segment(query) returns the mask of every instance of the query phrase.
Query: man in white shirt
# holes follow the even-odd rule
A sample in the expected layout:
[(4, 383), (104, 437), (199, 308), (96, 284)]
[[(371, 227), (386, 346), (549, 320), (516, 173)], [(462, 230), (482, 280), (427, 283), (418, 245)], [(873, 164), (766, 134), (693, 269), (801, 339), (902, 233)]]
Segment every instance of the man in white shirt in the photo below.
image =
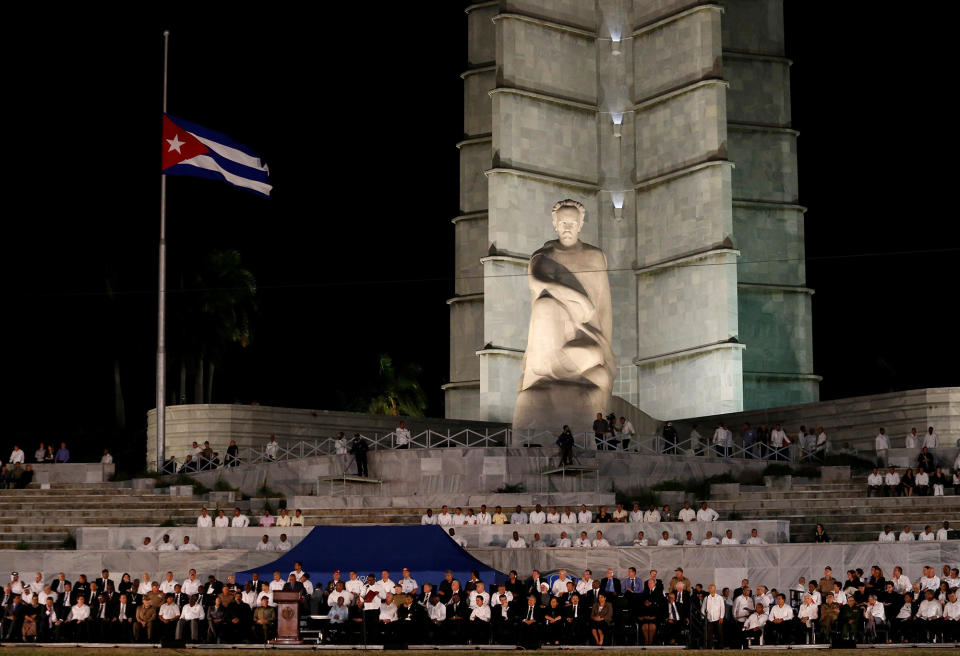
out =
[(555, 509), (557, 508), (551, 507), (546, 515), (546, 524), (559, 524), (561, 516)]
[(398, 427), (395, 429), (396, 443), (398, 449), (408, 449), (411, 441), (411, 433), (405, 426), (405, 422), (401, 421)]
[(763, 585), (757, 585), (757, 592), (755, 596), (755, 605), (762, 606), (766, 609), (772, 607), (774, 604), (774, 598), (771, 592)]
[(246, 515), (242, 514), (238, 507), (234, 509), (234, 515), (230, 525), (234, 528), (245, 528), (249, 526), (249, 519)]
[(786, 602), (785, 595), (777, 594), (776, 603), (770, 608), (766, 628), (772, 639), (773, 644), (781, 644), (789, 642), (792, 635), (795, 623), (793, 609)]
[(381, 575), (381, 579), (375, 583), (374, 588), (378, 593), (379, 599), (385, 599), (388, 592), (392, 594), (395, 584), (390, 577), (388, 570), (382, 570)]
[(457, 527), (462, 526), (466, 524), (466, 516), (464, 515), (461, 507), (456, 507), (454, 513), (452, 514), (451, 525)]
[(912, 589), (912, 585), (910, 579), (904, 575), (900, 566), (895, 566), (890, 581), (894, 586), (894, 591), (898, 594), (904, 594)]
[(511, 514), (510, 521), (511, 524), (522, 525), (529, 523), (529, 519), (527, 513), (523, 511), (522, 506), (517, 504), (515, 511)]
[(427, 508), (425, 514), (421, 516), (421, 525), (437, 525), (437, 518), (433, 514), (432, 509)]
[(721, 545), (740, 545), (739, 541), (735, 538), (733, 536), (731, 529), (727, 529), (724, 536), (721, 541)]
[(734, 619), (741, 624), (745, 622), (750, 615), (754, 612), (755, 605), (751, 590), (749, 587), (744, 586), (740, 595), (735, 598), (732, 605), (732, 614)]
[(940, 578), (936, 575), (934, 567), (925, 567), (923, 569), (923, 575), (919, 580), (921, 590), (929, 590), (937, 593), (940, 586)]
[(183, 536), (183, 543), (177, 547), (177, 551), (199, 551), (199, 547), (194, 543), (190, 543), (190, 536)]
[(276, 460), (278, 456), (279, 446), (274, 435), (270, 435), (270, 438), (265, 448), (265, 454), (268, 460)]
[(921, 632), (928, 630), (935, 633), (939, 627), (939, 620), (942, 615), (942, 609), (940, 603), (934, 597), (934, 592), (928, 589), (925, 593), (925, 598), (920, 604), (916, 616), (918, 621), (922, 622), (921, 627)]
[(742, 638), (743, 645), (745, 646), (748, 638), (753, 638), (757, 643), (761, 643), (765, 626), (768, 620), (767, 616), (762, 605), (756, 604), (754, 613), (747, 617), (743, 625)]
[(678, 544), (678, 540), (674, 538), (670, 535), (668, 531), (663, 531), (661, 537), (658, 541), (657, 546), (674, 546)]
[(176, 546), (170, 539), (169, 534), (163, 534), (161, 542), (157, 546), (157, 551), (176, 551)]
[[(766, 543), (758, 534), (757, 528), (756, 530), (755, 528), (751, 530), (751, 536), (747, 539), (746, 544), (751, 545), (765, 545)], [(773, 611), (771, 609), (771, 617)]]
[(684, 501), (684, 505), (682, 509), (678, 512), (678, 519), (683, 522), (687, 522), (694, 521), (696, 518), (697, 512), (690, 507), (690, 501)]
[(939, 442), (937, 434), (934, 432), (934, 428), (931, 425), (928, 429), (928, 432), (924, 436), (920, 447), (926, 447), (930, 449), (936, 448)]
[(189, 571), (188, 578), (184, 580), (181, 586), (181, 590), (188, 598), (199, 593), (202, 582), (197, 577), (197, 573), (195, 569), (190, 569)]
[(153, 545), (150, 537), (144, 537), (142, 544), (137, 546), (136, 551), (155, 551), (155, 545)]
[(906, 525), (903, 530), (900, 534), (898, 538), (898, 542), (911, 542), (915, 541), (916, 537), (911, 531), (909, 525)]
[(566, 507), (564, 511), (561, 515), (560, 522), (562, 524), (573, 524), (577, 523), (577, 518), (576, 514), (572, 513), (570, 508)]
[(18, 445), (14, 445), (13, 449), (9, 458), (9, 464), (15, 465), (16, 464), (23, 464), (25, 461), (25, 455), (22, 449)]
[(812, 628), (819, 616), (819, 607), (811, 594), (804, 594), (804, 601), (799, 610), (797, 616), (799, 621), (808, 629)]
[(686, 531), (684, 539), (682, 543), (683, 546), (697, 546), (696, 540), (693, 537), (692, 531)]
[[(780, 460), (786, 459), (786, 454), (780, 450), (785, 449), (790, 446), (791, 441), (779, 423), (778, 423), (770, 434), (770, 444), (773, 450), (773, 460)], [(767, 612), (772, 614), (772, 608)]]
[(167, 572), (163, 579), (160, 583), (160, 592), (166, 595), (173, 594), (175, 588), (180, 584), (176, 582), (173, 578), (173, 572)]
[(884, 428), (880, 428), (875, 440), (875, 449), (878, 463), (886, 465), (888, 461), (887, 457), (890, 446), (889, 438), (886, 434)]
[(588, 510), (586, 505), (582, 504), (580, 510), (577, 514), (577, 523), (591, 523), (593, 516), (592, 511)]
[(701, 521), (708, 522), (715, 521), (719, 518), (719, 514), (711, 508), (709, 508), (706, 502), (701, 502), (701, 508), (697, 511), (696, 516), (697, 521)]
[(284, 586), (286, 582), (284, 580), (280, 571), (275, 571), (273, 574), (273, 580), (271, 580), (269, 584), (269, 588), (270, 592), (282, 591)]
[(567, 571), (562, 568), (558, 570), (558, 576), (551, 587), (551, 591), (553, 595), (558, 597), (565, 593), (567, 589), (567, 582), (573, 582), (572, 579), (567, 576)]
[(567, 548), (572, 547), (572, 542), (567, 535), (566, 531), (562, 531), (559, 538), (554, 546), (558, 548)]
[(485, 504), (481, 506), (480, 512), (477, 515), (477, 525), (479, 526), (490, 525), (492, 520), (490, 515), (487, 511), (486, 505)]
[(900, 486), (900, 477), (893, 466), (889, 466), (889, 470), (884, 477), (884, 483), (886, 487), (886, 495), (895, 497), (899, 496)]
[(705, 535), (705, 539), (701, 543), (702, 546), (715, 546), (720, 544), (720, 540), (715, 537), (712, 532), (708, 530)]
[(546, 542), (542, 538), (540, 533), (536, 532), (534, 535), (533, 540), (530, 546), (533, 548), (544, 548), (548, 546)]
[(649, 545), (648, 539), (644, 537), (644, 531), (639, 531), (637, 537), (633, 541), (633, 546), (642, 546), (644, 547)]
[(874, 467), (871, 474), (868, 475), (867, 480), (867, 495), (868, 497), (882, 494), (884, 487), (884, 480), (883, 475), (879, 473), (879, 468)]
[(436, 524), (442, 526), (446, 527), (452, 525), (453, 519), (452, 515), (448, 512), (448, 508), (445, 504), (441, 507), (441, 511), (437, 517)]
[(709, 593), (704, 599), (701, 608), (706, 626), (706, 640), (705, 645), (707, 649), (712, 649), (716, 641), (717, 648), (723, 648), (723, 620), (725, 616), (725, 603), (723, 597), (717, 594), (715, 584), (710, 584), (708, 589)]
[(573, 546), (577, 548), (587, 547), (591, 547), (591, 541), (587, 535), (586, 531), (582, 531), (579, 537), (574, 541)]
[(261, 539), (258, 543), (256, 547), (256, 551), (275, 551), (275, 547), (269, 540), (269, 536), (266, 534), (264, 534)]
[(643, 522), (643, 512), (640, 508), (638, 503), (634, 503), (632, 509), (629, 513), (628, 517), (628, 521), (632, 523), (635, 522)]
[(543, 510), (541, 504), (536, 504), (535, 510), (529, 514), (528, 519), (529, 523), (532, 524), (541, 525), (546, 523), (547, 519), (546, 513)]
[(931, 525), (926, 525), (923, 532), (919, 535), (918, 540), (921, 541), (936, 541), (936, 534), (932, 530)]
[(218, 511), (217, 517), (214, 520), (214, 527), (218, 528), (222, 528), (229, 527), (230, 522), (229, 518), (225, 515), (222, 509)]
[(189, 627), (191, 639), (195, 643), (199, 637), (199, 624), (204, 618), (204, 610), (202, 605), (197, 602), (197, 595), (191, 595), (189, 599), (188, 605), (184, 606), (180, 614), (179, 620), (176, 625), (175, 636), (175, 640), (181, 640), (183, 635), (184, 627)]
[(334, 605), (338, 603), (338, 599), (342, 598), (345, 606), (350, 607), (354, 602), (355, 597), (361, 592), (361, 582), (355, 578), (355, 572), (351, 572), (351, 580), (346, 583), (355, 583), (354, 587), (356, 591), (347, 590), (343, 582), (338, 581), (334, 589), (328, 596), (327, 601), (328, 605)]
[(942, 627), (944, 634), (945, 642), (954, 641), (955, 643), (960, 635), (960, 601), (957, 600), (957, 593), (953, 589), (948, 595), (948, 602), (943, 605), (942, 612)]
[(276, 546), (276, 550), (279, 552), (283, 552), (288, 551), (292, 548), (292, 544), (287, 538), (287, 534), (282, 533)]
[(643, 522), (647, 523), (651, 523), (660, 522), (661, 516), (658, 510), (651, 504), (648, 509), (643, 516)]
[(917, 432), (917, 430), (914, 426), (905, 438), (905, 448), (910, 449), (916, 448), (919, 444), (920, 440), (920, 437)]
[(197, 527), (204, 528), (213, 527), (213, 519), (208, 513), (207, 508), (201, 508), (201, 513), (197, 520)]
[(582, 599), (584, 595), (585, 595), (593, 591), (592, 569), (585, 569), (583, 575), (580, 581), (576, 584), (575, 589)]
[(469, 593), (469, 606), (471, 609), (477, 607), (478, 603), (478, 599), (482, 599), (483, 603), (489, 604), (489, 600), (490, 596), (488, 592), (485, 591), (485, 584), (481, 582), (477, 582), (474, 590)]
[(879, 535), (878, 541), (882, 543), (894, 543), (896, 540), (896, 534), (892, 531), (892, 527), (890, 525), (886, 525), (883, 531)]
[(348, 452), (347, 441), (343, 432), (339, 432), (334, 442), (335, 455), (346, 455)]
[(603, 537), (603, 531), (597, 530), (595, 539), (594, 539), (591, 544), (592, 547), (609, 547), (610, 545), (608, 541)]
[(621, 445), (624, 451), (628, 450), (630, 442), (636, 433), (635, 429), (631, 421), (625, 417), (621, 416), (618, 423), (616, 425), (616, 430), (620, 437)]
[(916, 494), (919, 496), (926, 496), (930, 493), (929, 476), (922, 466), (920, 467), (915, 477), (914, 485)]
[(870, 594), (866, 605), (863, 612), (865, 623), (865, 636), (870, 642), (875, 641), (877, 636), (876, 629), (877, 624), (885, 624), (885, 610), (883, 604), (878, 601), (875, 594)]
[(463, 538), (456, 535), (454, 527), (447, 530), (450, 538), (462, 548), (467, 548), (467, 541)]
[[(941, 541), (943, 542), (948, 541), (949, 529), (950, 531), (949, 521), (944, 521), (942, 527), (937, 531), (936, 536), (937, 541)], [(956, 585), (951, 587), (957, 587)]]
[(527, 546), (524, 538), (520, 537), (517, 531), (514, 531), (511, 539), (506, 542), (506, 548), (515, 549), (526, 548)]

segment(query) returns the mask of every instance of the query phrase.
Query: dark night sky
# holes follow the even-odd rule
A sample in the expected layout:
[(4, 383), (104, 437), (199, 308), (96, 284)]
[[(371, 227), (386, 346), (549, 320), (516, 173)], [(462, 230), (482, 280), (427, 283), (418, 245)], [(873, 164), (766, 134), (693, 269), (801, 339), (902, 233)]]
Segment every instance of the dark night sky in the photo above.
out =
[[(158, 164), (162, 28), (171, 28), (170, 113), (219, 131), (258, 150), (271, 166), (273, 197), (266, 201), (222, 183), (186, 178), (169, 179), (168, 227), (170, 287), (210, 249), (237, 248), (258, 280), (260, 312), (253, 346), (235, 354), (218, 370), (214, 400), (336, 409), (353, 396), (375, 369), (378, 352), (421, 364), (432, 415), (440, 415), (448, 358), (448, 298), (452, 293), (452, 217), (458, 213), (458, 157), (454, 144), (462, 137), (462, 87), (458, 74), (465, 68), (466, 22), (459, 2), (431, 4), (432, 23), (403, 4), (379, 3), (374, 16), (344, 12), (308, 20), (301, 16), (198, 17), (194, 11), (118, 25), (114, 17), (80, 14), (48, 23), (25, 17), (16, 35), (6, 41), (8, 201), (5, 276), (8, 291), (6, 378), (10, 391), (4, 442), (69, 439), (81, 453), (111, 443), (133, 459), (154, 394), (156, 255), (159, 206)], [(814, 288), (815, 370), (823, 376), (822, 399), (958, 383), (952, 307), (956, 308), (957, 252), (878, 255), (958, 246), (946, 136), (953, 110), (939, 94), (946, 72), (934, 68), (939, 40), (905, 18), (831, 6), (833, 21), (825, 21), (817, 4), (787, 0), (788, 54), (793, 60), (792, 93), (799, 148), (801, 202), (807, 206), (808, 285)], [(129, 432), (113, 434), (113, 360), (119, 357)], [(108, 278), (118, 293), (111, 299), (105, 292)]]

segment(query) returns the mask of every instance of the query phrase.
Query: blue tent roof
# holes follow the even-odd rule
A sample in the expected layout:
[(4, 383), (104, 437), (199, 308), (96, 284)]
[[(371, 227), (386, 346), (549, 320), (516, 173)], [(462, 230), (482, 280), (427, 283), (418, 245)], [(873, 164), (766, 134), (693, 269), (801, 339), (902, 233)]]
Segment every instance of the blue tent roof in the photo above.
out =
[(471, 571), (477, 570), (481, 580), (489, 583), (503, 580), (507, 577), (473, 557), (456, 543), (438, 526), (317, 526), (293, 548), (271, 563), (236, 573), (236, 579), (240, 584), (250, 580), (252, 572), (259, 572), (261, 580), (270, 581), (274, 571), (280, 571), (284, 579), (294, 568), (294, 563), (300, 560), (315, 586), (329, 580), (336, 569), (341, 570), (343, 581), (349, 580), (348, 572), (354, 570), (362, 579), (372, 572), (379, 581), (381, 570), (389, 570), (394, 581), (400, 579), (403, 566), (410, 568), (412, 577), (421, 585), (425, 582), (440, 583), (448, 568), (461, 582), (469, 580)]

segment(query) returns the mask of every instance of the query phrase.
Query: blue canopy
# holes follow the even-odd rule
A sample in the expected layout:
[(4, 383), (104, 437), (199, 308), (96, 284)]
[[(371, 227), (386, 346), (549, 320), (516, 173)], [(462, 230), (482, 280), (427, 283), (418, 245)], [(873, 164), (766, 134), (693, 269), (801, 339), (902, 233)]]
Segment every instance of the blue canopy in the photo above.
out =
[(478, 560), (461, 547), (439, 526), (317, 526), (295, 546), (269, 564), (236, 573), (236, 582), (243, 583), (250, 580), (252, 572), (258, 572), (262, 581), (272, 580), (274, 571), (280, 571), (285, 580), (294, 567), (294, 563), (300, 561), (316, 587), (331, 579), (333, 570), (341, 570), (343, 581), (349, 580), (348, 574), (352, 569), (362, 579), (372, 572), (379, 581), (381, 570), (388, 569), (394, 582), (401, 578), (401, 569), (407, 567), (420, 585), (426, 582), (437, 584), (444, 579), (446, 570), (451, 570), (455, 578), (463, 582), (468, 581), (473, 570), (479, 571), (479, 579), (489, 584), (505, 580), (506, 576)]

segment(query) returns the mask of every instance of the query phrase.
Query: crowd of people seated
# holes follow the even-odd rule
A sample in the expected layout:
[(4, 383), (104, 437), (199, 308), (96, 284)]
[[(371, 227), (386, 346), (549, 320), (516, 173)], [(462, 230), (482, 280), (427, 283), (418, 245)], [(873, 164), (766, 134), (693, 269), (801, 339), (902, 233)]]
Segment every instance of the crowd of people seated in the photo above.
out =
[(436, 515), (429, 507), (421, 517), (421, 525), (457, 526), (481, 525), (552, 525), (617, 523), (717, 521), (720, 515), (705, 502), (701, 502), (699, 510), (692, 508), (690, 501), (685, 501), (683, 507), (675, 514), (668, 504), (659, 509), (652, 505), (646, 510), (641, 509), (639, 503), (634, 503), (628, 512), (621, 503), (611, 514), (603, 504), (594, 512), (583, 503), (575, 513), (568, 505), (559, 513), (556, 507), (549, 507), (546, 511), (540, 503), (528, 514), (519, 504), (508, 516), (501, 506), (496, 506), (493, 513), (488, 512), (486, 504), (481, 505), (478, 513), (471, 508), (456, 507), (452, 513), (445, 504)]
[(691, 582), (678, 567), (666, 584), (655, 569), (642, 578), (633, 567), (620, 579), (612, 568), (596, 579), (588, 568), (578, 579), (562, 569), (548, 577), (534, 569), (525, 580), (512, 570), (504, 582), (483, 582), (476, 571), (463, 583), (448, 571), (441, 582), (418, 582), (406, 567), (394, 582), (388, 570), (364, 576), (353, 570), (344, 578), (337, 569), (328, 583), (315, 587), (300, 561), (287, 576), (277, 570), (268, 582), (257, 575), (240, 585), (232, 575), (222, 582), (212, 575), (202, 580), (194, 569), (180, 582), (171, 571), (156, 581), (147, 572), (134, 579), (126, 572), (116, 581), (106, 569), (94, 581), (81, 574), (72, 582), (62, 572), (47, 582), (40, 571), (27, 583), (14, 571), (2, 594), (2, 640), (108, 642), (178, 640), (213, 643), (265, 642), (275, 634), (276, 611), (273, 593), (279, 590), (300, 592), (300, 617), (317, 615), (326, 623), (322, 635), (331, 643), (494, 644), (523, 646), (628, 644), (739, 647), (748, 644), (791, 644), (838, 639), (874, 642), (940, 642), (960, 640), (960, 570), (944, 565), (940, 574), (930, 565), (913, 581), (897, 566), (888, 579), (879, 566), (848, 571), (844, 579), (835, 579), (827, 566), (821, 579), (804, 579), (782, 592), (744, 579), (736, 590)]
[(159, 580), (152, 580), (148, 572), (134, 579), (126, 572), (117, 582), (106, 569), (94, 581), (81, 574), (73, 582), (62, 572), (49, 582), (40, 571), (31, 582), (20, 581), (18, 572), (11, 572), (11, 582), (4, 587), (2, 606), (2, 637), (3, 641), (154, 642), (166, 640), (218, 643), (266, 642), (275, 634), (276, 614), (273, 593), (278, 590), (297, 591), (301, 597), (301, 613), (309, 614), (314, 589), (307, 573), (298, 562), (294, 570), (284, 579), (281, 572), (275, 572), (271, 581), (262, 581), (255, 575), (252, 581), (239, 586), (231, 574), (224, 583), (211, 574), (203, 581), (192, 568), (187, 578), (179, 582), (170, 571)]

